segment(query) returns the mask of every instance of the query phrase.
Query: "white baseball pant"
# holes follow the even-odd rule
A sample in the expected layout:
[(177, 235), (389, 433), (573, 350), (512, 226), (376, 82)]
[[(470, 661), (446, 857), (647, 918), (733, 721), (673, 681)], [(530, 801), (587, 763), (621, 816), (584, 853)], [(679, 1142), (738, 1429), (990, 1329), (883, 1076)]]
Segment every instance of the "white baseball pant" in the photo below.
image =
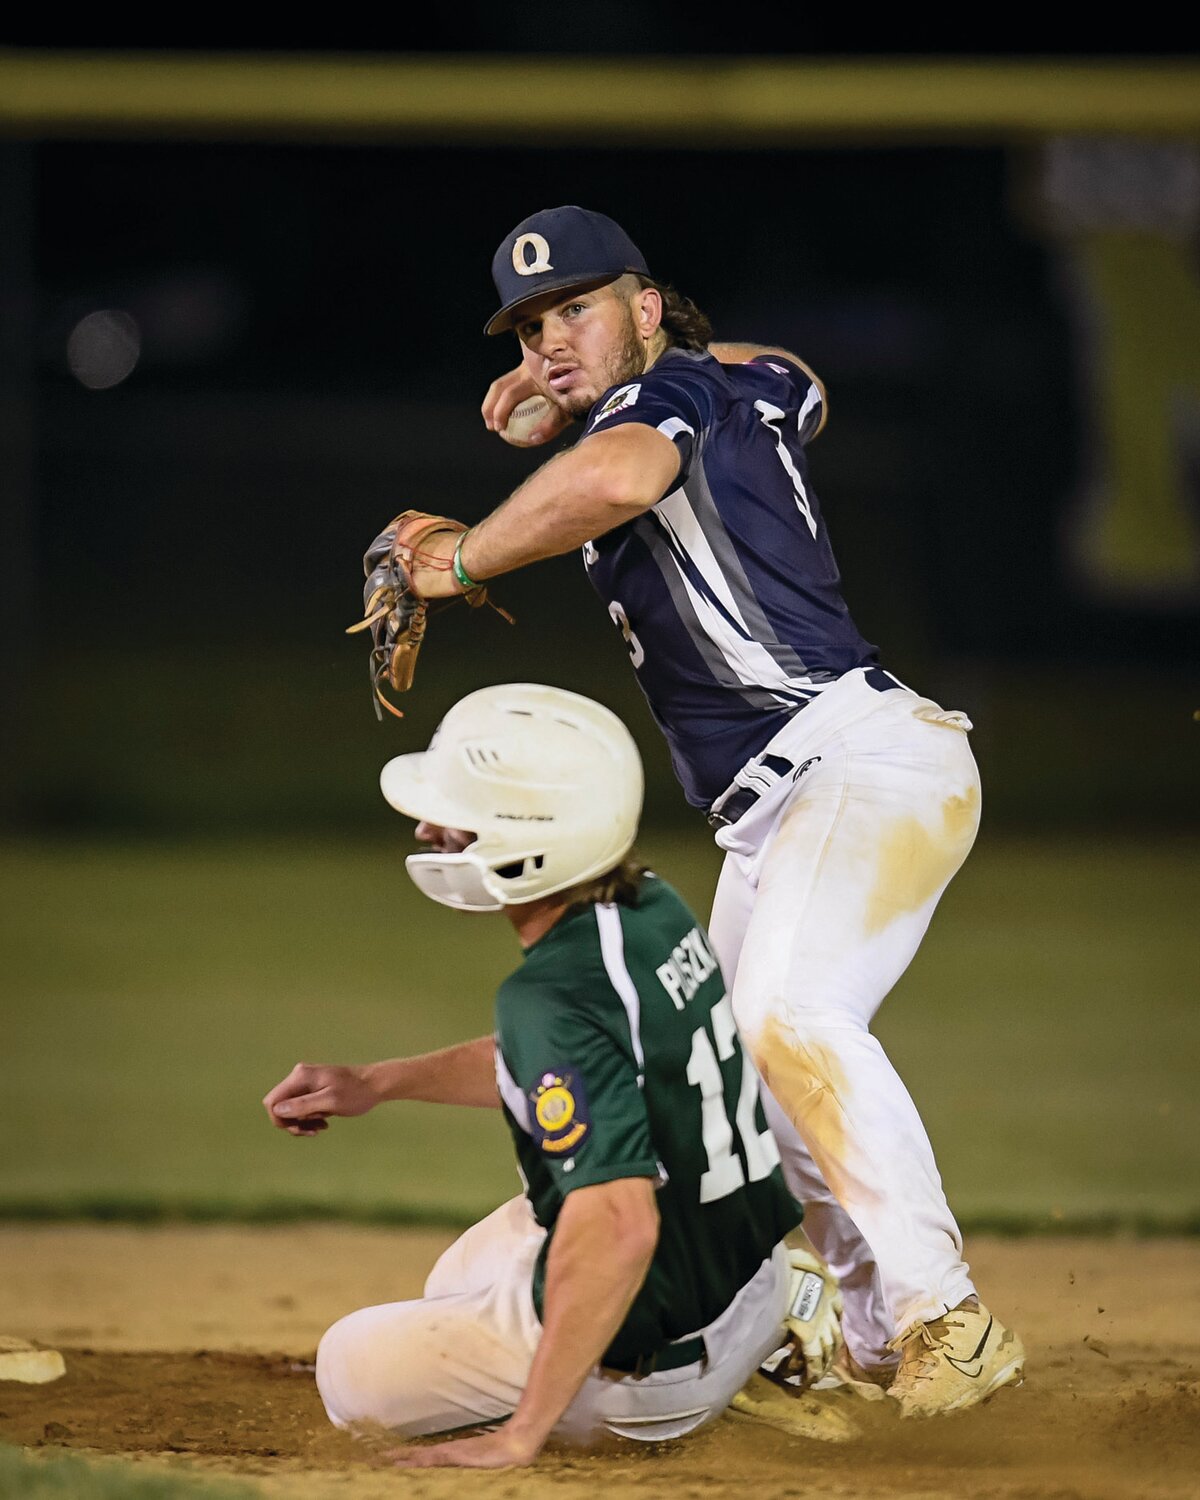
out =
[(727, 851), (714, 901), (709, 933), (729, 986), (738, 1027), (779, 1109), (769, 1109), (790, 1190), (806, 1205), (805, 1231), (843, 1284), (844, 1330), (850, 1354), (869, 1369), (894, 1362), (885, 1342), (912, 1323), (956, 1305), (974, 1291), (925, 1129), (904, 1085), (867, 1026), (917, 950), (939, 898), (972, 847), (979, 821), (980, 782), (967, 737), (970, 721), (902, 687), (878, 693), (859, 669), (844, 676), (793, 718), (764, 751), (793, 763), (735, 823), (718, 831), (716, 841)]
[[(510, 1200), (465, 1233), (438, 1259), (427, 1281), (423, 1299), (364, 1308), (340, 1320), (325, 1333), (317, 1352), (316, 1382), (330, 1420), (340, 1428), (381, 1427), (400, 1437), (415, 1437), (499, 1421), (516, 1410), (542, 1331), (532, 1300), (532, 1273), (545, 1233), (534, 1220), (525, 1197)], [(789, 1285), (786, 1248), (781, 1244), (718, 1318), (702, 1330), (708, 1357), (692, 1364), (639, 1377), (597, 1371), (587, 1379), (554, 1431), (556, 1436), (579, 1442), (603, 1431), (646, 1442), (680, 1437), (718, 1416), (762, 1361), (782, 1344)]]

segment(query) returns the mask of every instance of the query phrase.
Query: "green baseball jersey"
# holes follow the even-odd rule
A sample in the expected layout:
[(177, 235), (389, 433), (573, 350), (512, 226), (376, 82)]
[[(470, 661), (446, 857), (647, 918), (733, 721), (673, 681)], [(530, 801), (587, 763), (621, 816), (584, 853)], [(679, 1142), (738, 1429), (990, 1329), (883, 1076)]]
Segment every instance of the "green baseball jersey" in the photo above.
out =
[(549, 1233), (534, 1276), (535, 1305), (541, 1315), (545, 1260), (562, 1202), (573, 1189), (628, 1177), (649, 1176), (657, 1181), (660, 1238), (644, 1284), (605, 1358), (625, 1363), (704, 1327), (721, 1313), (802, 1215), (783, 1183), (777, 1146), (763, 1116), (757, 1075), (740, 1045), (724, 983), (704, 931), (673, 888), (647, 875), (636, 905), (592, 906), (563, 918), (526, 952), (523, 964), (500, 988), (496, 1005), (497, 1075), (532, 1211)]

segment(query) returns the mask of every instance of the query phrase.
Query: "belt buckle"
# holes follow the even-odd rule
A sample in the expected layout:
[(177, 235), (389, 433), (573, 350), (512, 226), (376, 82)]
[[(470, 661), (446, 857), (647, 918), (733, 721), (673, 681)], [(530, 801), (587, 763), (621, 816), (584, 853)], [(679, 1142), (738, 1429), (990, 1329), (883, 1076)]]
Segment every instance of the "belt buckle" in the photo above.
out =
[[(729, 786), (714, 802), (706, 815), (709, 826), (718, 829), (734, 824), (749, 811), (774, 784), (795, 770), (795, 763), (789, 758), (764, 750), (745, 765)], [(759, 772), (758, 784), (754, 785), (750, 773), (751, 766)], [(727, 816), (722, 809), (731, 805), (735, 809), (732, 816)], [(763, 771), (775, 779), (773, 783), (763, 776)], [(747, 777), (741, 782), (737, 777)]]
[(609, 1378), (618, 1380), (639, 1379), (652, 1373), (657, 1365), (658, 1351), (648, 1354), (641, 1354), (631, 1363), (621, 1365), (617, 1364), (601, 1365), (601, 1371)]

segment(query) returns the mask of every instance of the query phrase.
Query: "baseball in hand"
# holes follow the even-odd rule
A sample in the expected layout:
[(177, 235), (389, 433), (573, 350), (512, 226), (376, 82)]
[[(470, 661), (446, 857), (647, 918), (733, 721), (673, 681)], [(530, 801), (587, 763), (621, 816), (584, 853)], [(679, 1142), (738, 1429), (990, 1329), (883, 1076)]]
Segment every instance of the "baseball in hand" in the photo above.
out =
[(526, 443), (534, 429), (544, 420), (551, 410), (551, 402), (539, 394), (521, 401), (513, 410), (504, 428), (504, 434), (507, 440), (519, 444)]

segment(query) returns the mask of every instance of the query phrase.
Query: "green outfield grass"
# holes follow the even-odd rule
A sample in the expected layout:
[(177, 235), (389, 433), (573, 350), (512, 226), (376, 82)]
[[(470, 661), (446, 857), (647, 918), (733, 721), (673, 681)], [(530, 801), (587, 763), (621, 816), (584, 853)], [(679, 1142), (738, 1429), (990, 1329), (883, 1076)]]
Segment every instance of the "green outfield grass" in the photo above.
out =
[[(417, 1105), (392, 1106), (306, 1141), (270, 1129), (258, 1100), (298, 1060), (356, 1061), (437, 1047), (487, 1030), (493, 985), (520, 960), (504, 919), (460, 916), (422, 899), (406, 879), (401, 835), (393, 848), (353, 842), (147, 846), (11, 843), (0, 849), (4, 1085), (0, 1092), (0, 1212), (283, 1214), (312, 1210), (462, 1220), (518, 1188), (499, 1114)], [(951, 1198), (964, 1222), (1040, 1227), (1090, 1220), (1195, 1225), (1200, 1207), (1200, 1099), (1195, 1076), (1200, 1047), (1200, 847), (1194, 842), (1016, 841), (985, 836), (944, 901), (921, 954), (881, 1012), (877, 1029), (926, 1118)], [(717, 873), (717, 851), (700, 835), (646, 837), (644, 851), (704, 915)]]
[(23, 1500), (256, 1500), (262, 1493), (258, 1487), (184, 1472), (176, 1474), (158, 1470), (148, 1471), (133, 1464), (110, 1460), (88, 1462), (73, 1454), (45, 1453), (32, 1457), (11, 1446), (0, 1444), (0, 1496)]

